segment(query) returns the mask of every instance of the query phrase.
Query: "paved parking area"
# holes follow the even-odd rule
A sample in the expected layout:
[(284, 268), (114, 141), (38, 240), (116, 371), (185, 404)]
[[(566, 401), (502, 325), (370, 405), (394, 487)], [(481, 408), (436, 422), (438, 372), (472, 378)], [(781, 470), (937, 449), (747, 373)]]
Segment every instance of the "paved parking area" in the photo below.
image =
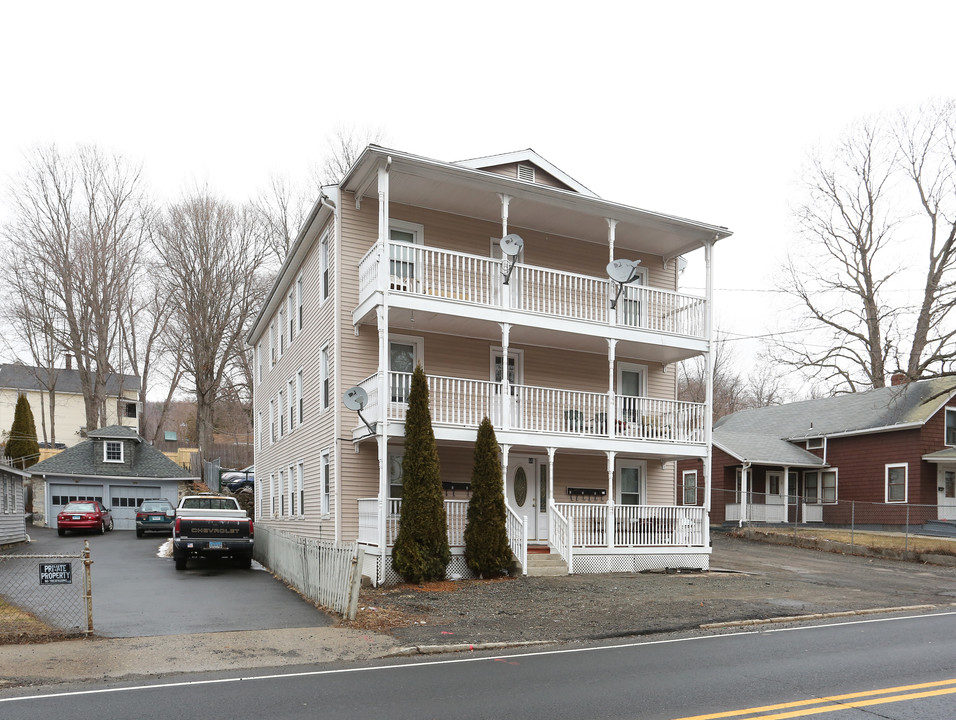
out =
[(191, 559), (187, 571), (176, 572), (172, 558), (158, 556), (160, 547), (170, 538), (154, 533), (138, 540), (133, 531), (115, 531), (102, 535), (70, 535), (60, 538), (54, 529), (30, 528), (31, 544), (17, 548), (16, 552), (25, 554), (80, 552), (86, 539), (90, 541), (92, 564), (94, 630), (98, 636), (131, 637), (330, 626), (334, 620), (255, 564), (252, 570), (241, 570), (232, 561), (212, 562)]

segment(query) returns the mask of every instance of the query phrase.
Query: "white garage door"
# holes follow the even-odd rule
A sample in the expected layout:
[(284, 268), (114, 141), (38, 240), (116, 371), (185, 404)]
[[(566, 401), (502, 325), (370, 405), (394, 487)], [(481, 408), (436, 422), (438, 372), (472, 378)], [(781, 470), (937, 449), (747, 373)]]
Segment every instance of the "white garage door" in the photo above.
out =
[(140, 486), (128, 486), (112, 485), (110, 491), (110, 501), (108, 505), (112, 510), (115, 529), (124, 530), (130, 530), (135, 529), (135, 520), (136, 508), (140, 506), (145, 499), (158, 498), (164, 497), (160, 487)]
[(49, 487), (51, 510), (49, 527), (55, 527), (57, 514), (70, 502), (82, 500), (95, 500), (108, 506), (108, 502), (104, 502), (104, 486), (99, 484), (88, 484), (84, 485), (76, 484), (55, 484), (51, 483)]

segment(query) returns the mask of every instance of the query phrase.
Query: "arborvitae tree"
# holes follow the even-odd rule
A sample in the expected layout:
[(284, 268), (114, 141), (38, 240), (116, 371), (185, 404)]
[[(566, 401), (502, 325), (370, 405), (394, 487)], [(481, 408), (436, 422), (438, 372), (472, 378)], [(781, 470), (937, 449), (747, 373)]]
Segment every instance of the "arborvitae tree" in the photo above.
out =
[(14, 460), (14, 466), (25, 468), (36, 464), (39, 459), (39, 447), (34, 417), (26, 395), (20, 394), (15, 409), (14, 418), (9, 437), (6, 443), (5, 454)]
[(403, 463), (403, 488), (399, 530), (393, 550), (392, 563), (394, 570), (408, 582), (419, 582), (443, 579), (451, 554), (447, 539), (446, 519), (437, 447), (434, 436), (429, 408), (429, 395), (425, 373), (419, 364), (412, 377), (405, 423), (405, 439)]
[(472, 571), (482, 577), (495, 577), (510, 564), (512, 557), (507, 535), (503, 481), (497, 441), (491, 421), (486, 416), (479, 425), (474, 454), (474, 463), (471, 481), (471, 499), (468, 506), (466, 527), (464, 533), (466, 563)]

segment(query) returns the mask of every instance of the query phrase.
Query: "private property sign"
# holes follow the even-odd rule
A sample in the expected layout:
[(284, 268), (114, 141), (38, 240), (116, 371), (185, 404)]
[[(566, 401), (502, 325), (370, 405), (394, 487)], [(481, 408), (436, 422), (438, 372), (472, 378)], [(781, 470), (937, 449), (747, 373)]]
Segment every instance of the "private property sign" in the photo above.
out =
[(41, 585), (48, 584), (72, 584), (72, 567), (70, 562), (60, 562), (58, 563), (39, 563), (39, 582)]

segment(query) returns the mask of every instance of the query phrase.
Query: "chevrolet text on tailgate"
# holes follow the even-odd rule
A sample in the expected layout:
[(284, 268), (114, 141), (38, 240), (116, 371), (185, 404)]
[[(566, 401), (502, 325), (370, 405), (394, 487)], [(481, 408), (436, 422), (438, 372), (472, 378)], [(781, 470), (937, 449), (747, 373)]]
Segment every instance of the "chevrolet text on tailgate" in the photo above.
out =
[(254, 536), (253, 522), (241, 508), (235, 498), (209, 494), (182, 497), (176, 512), (173, 534), (173, 556), (177, 570), (185, 570), (189, 557), (231, 557), (239, 563), (240, 567), (249, 568), (252, 560)]

